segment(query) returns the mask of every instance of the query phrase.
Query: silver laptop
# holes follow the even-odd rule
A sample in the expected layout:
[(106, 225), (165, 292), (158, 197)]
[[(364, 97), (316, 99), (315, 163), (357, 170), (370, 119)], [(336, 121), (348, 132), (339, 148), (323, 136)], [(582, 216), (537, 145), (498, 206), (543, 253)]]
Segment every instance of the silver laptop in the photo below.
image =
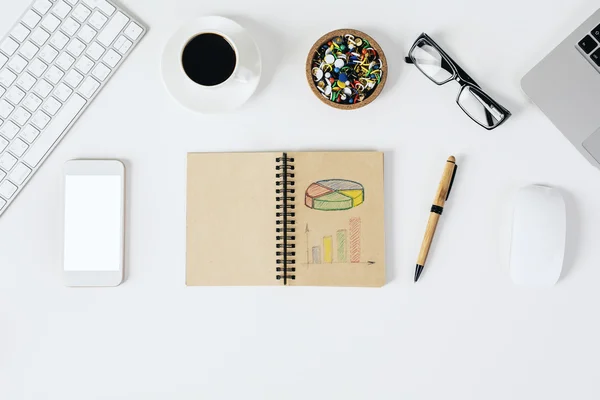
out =
[(525, 92), (568, 139), (593, 165), (600, 168), (600, 10), (598, 10), (537, 65), (522, 79), (521, 86)]

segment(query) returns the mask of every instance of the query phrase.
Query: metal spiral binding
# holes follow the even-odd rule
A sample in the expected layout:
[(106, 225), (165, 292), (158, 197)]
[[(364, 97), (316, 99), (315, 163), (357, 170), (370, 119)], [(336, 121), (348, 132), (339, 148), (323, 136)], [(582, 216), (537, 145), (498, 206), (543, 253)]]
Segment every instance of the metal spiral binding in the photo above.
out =
[(287, 285), (288, 279), (294, 280), (296, 278), (295, 271), (295, 228), (295, 203), (294, 158), (288, 158), (287, 153), (283, 153), (281, 157), (276, 158), (277, 165), (276, 168), (276, 225), (276, 240), (277, 272), (276, 279), (283, 280), (284, 285)]

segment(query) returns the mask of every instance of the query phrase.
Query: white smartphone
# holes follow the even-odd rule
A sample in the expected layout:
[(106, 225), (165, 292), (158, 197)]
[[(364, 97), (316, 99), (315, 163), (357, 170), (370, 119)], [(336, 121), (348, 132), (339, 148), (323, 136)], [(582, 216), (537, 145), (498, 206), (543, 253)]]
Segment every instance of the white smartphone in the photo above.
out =
[(74, 160), (64, 163), (64, 279), (66, 286), (118, 286), (123, 279), (124, 247), (124, 222), (125, 172), (124, 165), (118, 160)]

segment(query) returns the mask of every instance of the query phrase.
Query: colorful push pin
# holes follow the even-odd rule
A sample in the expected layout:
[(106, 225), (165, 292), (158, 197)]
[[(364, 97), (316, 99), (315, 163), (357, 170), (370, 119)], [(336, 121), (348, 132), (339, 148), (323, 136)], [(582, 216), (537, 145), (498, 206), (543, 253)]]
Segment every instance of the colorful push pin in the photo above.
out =
[(322, 70), (318, 68), (314, 68), (313, 70), (313, 74), (316, 80), (318, 81), (322, 79), (324, 74)]
[(335, 57), (331, 54), (327, 54), (329, 55), (326, 55), (324, 60), (327, 64), (331, 64), (334, 63), (335, 59)]
[(338, 79), (337, 84), (340, 88), (345, 88), (346, 86), (345, 82), (344, 82), (340, 80), (339, 81)]
[(335, 73), (339, 73), (340, 69), (337, 67), (335, 67), (334, 70)]
[(344, 82), (344, 84), (347, 80), (348, 82), (348, 77), (346, 73), (340, 73), (339, 76), (339, 80)]
[(338, 68), (338, 69), (343, 67), (345, 64), (343, 59), (338, 58), (336, 61), (335, 59), (334, 66)]

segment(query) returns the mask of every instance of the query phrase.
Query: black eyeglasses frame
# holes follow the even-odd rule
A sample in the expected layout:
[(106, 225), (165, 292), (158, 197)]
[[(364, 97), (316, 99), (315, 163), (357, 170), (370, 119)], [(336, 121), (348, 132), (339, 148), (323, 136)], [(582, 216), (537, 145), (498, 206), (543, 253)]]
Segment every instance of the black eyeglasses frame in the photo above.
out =
[[(473, 78), (469, 75), (426, 33), (422, 33), (415, 41), (409, 52), (409, 56), (405, 58), (405, 62), (414, 65), (430, 80), (439, 86), (443, 85), (453, 80), (457, 81), (461, 85), (461, 89), (458, 94), (456, 101), (457, 105), (475, 122), (479, 125), (488, 130), (492, 130), (503, 124), (511, 115), (510, 111), (489, 96)], [(420, 68), (413, 55), (415, 49), (421, 41), (431, 46), (440, 53), (440, 54), (452, 69), (452, 76), (441, 82), (437, 82)], [(497, 109), (503, 113), (504, 117), (494, 126), (486, 126), (471, 116), (460, 103), (459, 101), (463, 91), (470, 89), (486, 99)], [(488, 120), (488, 124), (492, 125), (492, 115), (486, 108), (486, 116)]]

